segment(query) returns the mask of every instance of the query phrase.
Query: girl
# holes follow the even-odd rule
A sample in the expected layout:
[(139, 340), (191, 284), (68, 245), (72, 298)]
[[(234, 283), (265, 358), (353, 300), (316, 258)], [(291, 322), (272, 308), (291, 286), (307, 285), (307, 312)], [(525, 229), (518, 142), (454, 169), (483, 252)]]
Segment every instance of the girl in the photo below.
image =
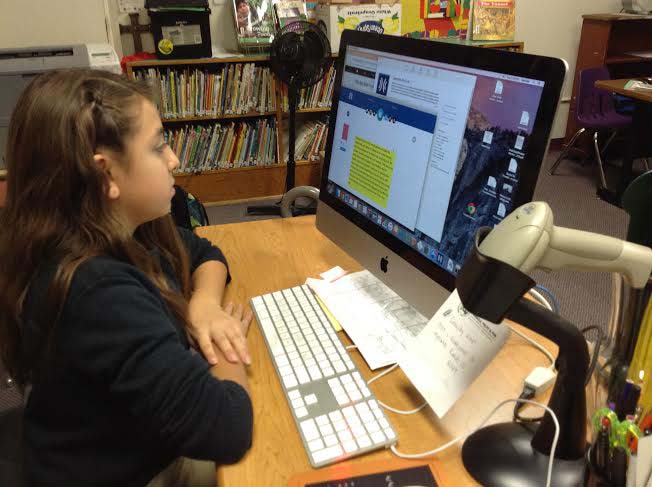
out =
[[(236, 463), (251, 445), (252, 408), (248, 393), (245, 366), (250, 360), (244, 337), (252, 315), (243, 316), (242, 307), (220, 307), (228, 272), (224, 255), (206, 240), (175, 228), (169, 215), (173, 186), (172, 173), (179, 161), (165, 142), (160, 118), (145, 86), (106, 72), (89, 70), (59, 70), (35, 78), (21, 96), (12, 114), (7, 143), (8, 194), (0, 225), (0, 347), (4, 364), (18, 385), (28, 386), (23, 425), (23, 472), (27, 485), (124, 486), (215, 486), (215, 463)], [(198, 344), (209, 363), (189, 349), (189, 339)]]

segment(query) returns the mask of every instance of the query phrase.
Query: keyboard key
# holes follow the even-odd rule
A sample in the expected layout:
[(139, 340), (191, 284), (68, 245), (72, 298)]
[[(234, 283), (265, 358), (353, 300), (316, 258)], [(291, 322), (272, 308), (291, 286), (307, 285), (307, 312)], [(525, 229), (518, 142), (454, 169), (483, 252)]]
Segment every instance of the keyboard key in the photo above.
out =
[(358, 424), (359, 425), (351, 426), (351, 431), (355, 438), (360, 438), (364, 436), (367, 436), (367, 433), (365, 429), (362, 425)]
[(330, 435), (334, 433), (333, 427), (329, 424), (325, 424), (327, 425), (320, 425), (319, 428), (321, 435), (324, 436)]
[(313, 419), (308, 419), (300, 423), (300, 426), (306, 441), (311, 441), (315, 439), (320, 437), (320, 435), (316, 424)]
[(342, 413), (338, 410), (337, 410), (330, 413), (329, 412), (329, 416), (333, 424), (338, 421), (342, 421), (344, 419)]
[(341, 446), (337, 445), (336, 446), (330, 447), (312, 454), (313, 460), (316, 463), (320, 463), (324, 461), (329, 460), (341, 456), (343, 453)]
[(297, 370), (297, 377), (300, 383), (303, 384), (310, 382), (310, 377), (307, 372), (307, 371), (302, 367)]
[(355, 436), (358, 444), (360, 448), (365, 448), (371, 446), (372, 444), (371, 440), (368, 435), (366, 435), (366, 434), (359, 437)]
[(337, 432), (348, 431), (348, 427), (345, 421), (342, 419), (343, 420), (334, 421), (334, 424), (333, 422), (334, 427)]
[(309, 405), (315, 404), (319, 401), (318, 400), (315, 394), (311, 394), (307, 396), (306, 395), (305, 400), (306, 404)]
[(392, 440), (396, 438), (396, 435), (392, 429), (388, 428), (387, 428), (383, 430), (385, 434), (388, 438), (388, 439)]
[(346, 388), (347, 384), (353, 383), (353, 379), (350, 374), (347, 374), (340, 377), (341, 382), (345, 385)]
[(347, 453), (350, 453), (358, 449), (356, 442), (354, 440), (350, 440), (342, 443), (342, 445), (344, 449)]
[(337, 432), (337, 434), (341, 441), (344, 442), (349, 441), (353, 439), (353, 436), (350, 430), (346, 429)]
[(380, 418), (379, 421), (380, 426), (384, 429), (386, 429), (390, 427), (389, 422), (384, 418)]
[(338, 444), (338, 440), (336, 436), (333, 434), (330, 435), (326, 436), (325, 435), (324, 440), (326, 446), (333, 446)]
[(356, 402), (354, 401), (358, 401), (362, 399), (362, 395), (358, 390), (349, 393), (349, 394), (351, 401)]
[(369, 433), (372, 434), (372, 439), (373, 437), (373, 433), (380, 431), (380, 427), (376, 421), (372, 421), (374, 422), (365, 423), (365, 426)]
[(302, 398), (300, 397), (294, 399), (292, 399), (291, 402), (294, 409), (304, 406), (304, 402)]
[(297, 390), (291, 390), (288, 395), (291, 400), (293, 399), (300, 398), (301, 396), (300, 392)]
[(321, 415), (316, 418), (316, 423), (321, 426), (329, 424), (329, 420), (327, 415)]
[(385, 436), (382, 431), (377, 431), (372, 433), (371, 434), (371, 438), (373, 442), (377, 444), (382, 443), (386, 440)]
[(308, 412), (306, 408), (304, 407), (300, 407), (296, 409), (295, 410), (295, 414), (296, 414), (298, 418), (302, 418), (308, 415)]
[(276, 362), (278, 367), (280, 367), (285, 366), (289, 364), (288, 357), (285, 355), (281, 355), (277, 357), (276, 358)]
[(291, 375), (283, 376), (282, 380), (287, 390), (288, 389), (289, 389), (297, 386), (298, 384), (296, 379), (294, 375), (293, 374)]
[(322, 440), (318, 438), (309, 442), (308, 443), (308, 447), (311, 452), (316, 452), (314, 451), (320, 450), (324, 448), (324, 444)]

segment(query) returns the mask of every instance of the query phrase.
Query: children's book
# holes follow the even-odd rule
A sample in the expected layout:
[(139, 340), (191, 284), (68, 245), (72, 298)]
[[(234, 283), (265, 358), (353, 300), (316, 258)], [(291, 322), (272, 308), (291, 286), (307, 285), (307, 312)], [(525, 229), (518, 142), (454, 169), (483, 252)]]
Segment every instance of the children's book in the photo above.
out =
[(233, 10), (238, 44), (243, 50), (268, 48), (272, 41), (275, 31), (274, 26), (273, 9), (272, 0), (233, 0)]
[(301, 0), (278, 0), (274, 5), (275, 19), (276, 25), (278, 29), (281, 29), (290, 23), (297, 21), (306, 21), (307, 19), (306, 4)]
[(474, 3), (472, 17), (472, 40), (502, 40), (509, 41), (514, 40), (515, 30), (515, 0), (475, 0)]
[(403, 36), (409, 37), (430, 39), (444, 37), (466, 37), (471, 7), (471, 0), (402, 0), (402, 20), (401, 31)]

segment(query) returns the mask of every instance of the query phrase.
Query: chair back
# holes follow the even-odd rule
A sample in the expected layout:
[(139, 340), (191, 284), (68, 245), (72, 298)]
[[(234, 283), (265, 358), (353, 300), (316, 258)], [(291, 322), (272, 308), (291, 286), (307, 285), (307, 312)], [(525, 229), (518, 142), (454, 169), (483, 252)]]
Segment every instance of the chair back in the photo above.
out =
[(585, 69), (580, 72), (576, 107), (576, 121), (582, 126), (589, 126), (599, 118), (607, 117), (616, 114), (613, 101), (611, 94), (603, 90), (595, 88), (595, 81), (611, 79), (610, 73), (606, 67), (589, 68)]

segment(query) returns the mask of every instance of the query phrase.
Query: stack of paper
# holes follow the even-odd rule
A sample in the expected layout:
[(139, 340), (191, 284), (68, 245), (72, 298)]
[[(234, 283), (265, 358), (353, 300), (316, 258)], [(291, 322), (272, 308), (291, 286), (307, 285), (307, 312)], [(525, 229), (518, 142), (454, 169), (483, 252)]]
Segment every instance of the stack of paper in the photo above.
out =
[(308, 279), (306, 282), (321, 300), (353, 341), (372, 370), (388, 365), (396, 363), (398, 356), (397, 352), (403, 348), (408, 337), (416, 336), (427, 323), (427, 319), (412, 307), (404, 300), (368, 271), (362, 271), (357, 273), (347, 275), (332, 282), (316, 279)]

